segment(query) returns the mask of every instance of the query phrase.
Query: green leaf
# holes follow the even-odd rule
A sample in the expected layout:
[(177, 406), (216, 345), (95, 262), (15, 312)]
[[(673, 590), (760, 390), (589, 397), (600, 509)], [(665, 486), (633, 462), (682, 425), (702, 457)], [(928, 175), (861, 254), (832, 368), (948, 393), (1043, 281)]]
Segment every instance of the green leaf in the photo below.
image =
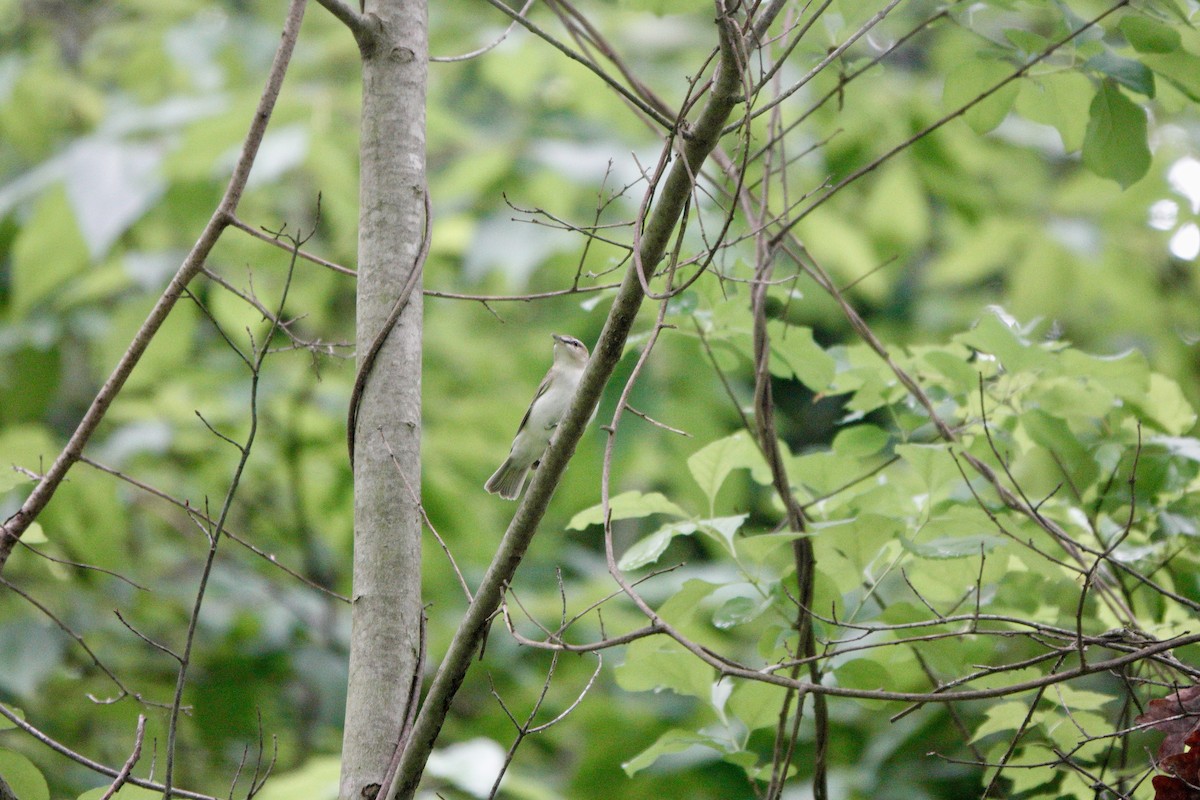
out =
[(999, 535), (983, 534), (968, 535), (942, 537), (923, 542), (917, 542), (901, 537), (900, 541), (905, 550), (923, 558), (932, 559), (954, 559), (978, 556), (982, 552), (988, 552), (1009, 541)]
[(1067, 419), (1096, 419), (1104, 417), (1117, 403), (1116, 397), (1103, 387), (1094, 382), (1065, 377), (1054, 377), (1041, 380), (1029, 392), (1029, 402), (1056, 417)]
[(1005, 701), (989, 705), (985, 711), (985, 719), (976, 729), (971, 738), (971, 742), (977, 742), (989, 735), (996, 733), (1012, 731), (1020, 729), (1028, 713), (1029, 709), (1027, 705), (1019, 701)]
[(907, 161), (899, 161), (885, 167), (882, 173), (870, 188), (867, 200), (861, 211), (862, 218), (871, 234), (886, 244), (909, 248), (918, 246), (928, 239), (932, 226), (928, 193), (917, 170)]
[(724, 630), (752, 621), (757, 618), (773, 604), (771, 598), (755, 598), (743, 596), (729, 598), (714, 614), (712, 620), (715, 627)]
[(55, 186), (44, 193), (36, 205), (30, 218), (23, 226), (13, 247), (12, 258), (12, 301), (14, 311), (19, 315), (26, 314), (87, 267), (89, 258), (87, 246), (81, 234), (65, 190), (62, 186)]
[(890, 283), (877, 269), (884, 259), (880, 258), (862, 225), (853, 224), (846, 214), (836, 212), (828, 203), (817, 206), (798, 226), (798, 231), (815, 260), (846, 283), (855, 281), (855, 292), (868, 298), (882, 300), (890, 288)]
[(1149, 67), (1194, 101), (1200, 102), (1200, 57), (1181, 50), (1168, 54), (1148, 54), (1142, 57), (1142, 61)]
[[(1049, 792), (1033, 795), (1028, 793), (1051, 782), (1059, 775), (1061, 771), (1037, 767), (1049, 762), (1056, 763), (1060, 758), (1060, 753), (1039, 743), (1020, 748), (1007, 762), (1007, 767), (1004, 771), (1004, 776), (1011, 784), (1012, 795), (1031, 797), (1053, 795), (1057, 798), (1062, 796), (1057, 792)], [(994, 763), (1009, 746), (1007, 741), (997, 743), (995, 751), (988, 755), (988, 760)], [(1089, 798), (1095, 798), (1095, 789), (1090, 787)], [(1064, 771), (1070, 776), (1072, 770)]]
[(1037, 55), (1048, 49), (1051, 44), (1050, 40), (1036, 33), (1019, 28), (1011, 28), (1004, 31), (1005, 38), (1014, 45), (1023, 51), (1024, 55), (1029, 56)]
[(738, 540), (738, 551), (740, 563), (755, 567), (761, 571), (759, 574), (774, 574), (777, 578), (791, 569), (793, 563), (790, 557), (778, 554), (780, 549), (791, 544), (798, 538), (811, 535), (811, 533), (779, 532), (781, 533), (766, 533), (744, 537)]
[(928, 266), (928, 279), (936, 288), (955, 287), (973, 284), (988, 277), (1009, 264), (1014, 253), (1024, 247), (1029, 234), (1027, 227), (1003, 216), (993, 215), (983, 220), (966, 235), (961, 236)]
[(1077, 689), (1065, 684), (1057, 684), (1047, 695), (1060, 701), (1064, 706), (1072, 711), (1081, 710), (1096, 711), (1104, 706), (1117, 700), (1115, 696), (1099, 692)]
[[(760, 779), (759, 774), (765, 771), (765, 767), (756, 768), (759, 762), (759, 757), (757, 753), (749, 750), (740, 750), (729, 752), (729, 746), (727, 742), (724, 747), (726, 751), (723, 757), (723, 761), (736, 765), (744, 769), (750, 777)], [(788, 775), (792, 775), (795, 769), (794, 765), (789, 765)]]
[[(943, 89), (942, 106), (948, 113), (963, 107), (1011, 76), (1015, 70), (1012, 65), (1001, 61), (969, 57), (952, 70), (946, 77)], [(1018, 81), (1013, 80), (1004, 85), (988, 97), (969, 108), (963, 115), (964, 120), (978, 134), (987, 133), (999, 125), (1011, 109), (1019, 91)]]
[(838, 365), (838, 370), (831, 393), (853, 393), (846, 409), (859, 413), (848, 418), (855, 419), (882, 406), (898, 400), (906, 395), (906, 391), (878, 357), (864, 345), (849, 347), (836, 347), (830, 349), (831, 354), (835, 354)]
[(1119, 29), (1133, 48), (1140, 53), (1169, 53), (1179, 49), (1181, 45), (1181, 35), (1173, 28), (1148, 17), (1130, 14), (1124, 17), (1118, 25)]
[(1197, 415), (1177, 383), (1157, 373), (1150, 374), (1149, 389), (1144, 398), (1138, 404), (1148, 417), (1164, 432), (1172, 436), (1178, 436), (1190, 430), (1197, 422)]
[(1099, 471), (1097, 463), (1064, 419), (1052, 416), (1041, 409), (1029, 409), (1020, 416), (1020, 424), (1032, 440), (1054, 456), (1056, 461), (1067, 471), (1073, 483), (1078, 486), (1088, 486), (1098, 477)]
[(805, 453), (799, 456), (785, 456), (788, 477), (793, 486), (803, 490), (795, 492), (800, 502), (806, 502), (815, 497), (833, 493), (861, 476), (863, 469), (858, 459), (846, 458), (832, 451), (816, 451)]
[(21, 538), (22, 543), (33, 545), (46, 543), (48, 540), (40, 523), (36, 522), (31, 523)]
[(954, 341), (967, 345), (981, 352), (995, 356), (1007, 371), (1020, 371), (1045, 367), (1049, 362), (1048, 352), (1040, 347), (1031, 343), (1021, 332), (1000, 318), (1001, 311), (983, 316), (970, 331), (955, 336)]
[(700, 529), (721, 543), (731, 555), (736, 555), (735, 538), (748, 517), (748, 513), (726, 517), (720, 517), (701, 520), (697, 523)]
[[(300, 796), (312, 800), (334, 800), (338, 795), (338, 784), (340, 773), (340, 759), (334, 756), (317, 756), (306, 761), (302, 767), (293, 771), (281, 774), (273, 775), (261, 792), (255, 796), (257, 800), (291, 800)], [(130, 800), (142, 800), (141, 795), (131, 795)], [(124, 792), (119, 796), (125, 800)], [(161, 798), (161, 792), (155, 796)]]
[(733, 469), (758, 467), (765, 464), (760, 452), (754, 442), (746, 431), (740, 431), (732, 435), (712, 442), (691, 455), (687, 461), (688, 467), (695, 481), (708, 497), (710, 506), (716, 502), (716, 496), (728, 475)]
[(1089, 736), (1095, 736), (1111, 726), (1102, 715), (1092, 712), (1074, 710), (1069, 714), (1056, 712), (1045, 713), (1039, 724), (1050, 740), (1056, 744), (1061, 751), (1074, 751), (1077, 745), (1083, 744), (1083, 740)]
[[(643, 494), (637, 491), (628, 491), (615, 496), (610, 499), (609, 509), (613, 520), (645, 517), (657, 513), (667, 514), (684, 518), (688, 517), (687, 513), (660, 493)], [(575, 514), (568, 523), (567, 529), (581, 530), (591, 525), (598, 525), (604, 522), (602, 505), (598, 504)]]
[[(815, 393), (825, 392), (833, 378), (836, 366), (834, 359), (815, 342), (810, 328), (773, 322), (768, 325), (772, 355), (772, 373), (789, 377), (794, 376)], [(785, 366), (787, 370), (777, 370), (776, 358)]]
[[(850, 658), (833, 669), (839, 685), (843, 687), (870, 691), (891, 689), (896, 685), (896, 679), (892, 671), (869, 657)], [(872, 706), (878, 705), (878, 701), (873, 702), (858, 698), (857, 702)]]
[[(617, 684), (628, 691), (643, 691), (668, 689), (680, 695), (696, 697), (707, 703), (711, 700), (714, 670), (673, 639), (657, 636), (637, 640), (626, 648), (626, 660), (616, 670)], [(697, 579), (690, 579), (658, 608), (659, 615), (697, 643), (712, 646), (715, 634), (703, 610), (711, 607), (710, 597), (718, 587), (711, 583)]]
[[(15, 724), (6, 717), (0, 715), (0, 730), (5, 730), (15, 728)], [(3, 708), (15, 715), (20, 719), (24, 720), (25, 718), (24, 712), (20, 709), (10, 705), (5, 704)]]
[(1147, 142), (1147, 121), (1145, 111), (1126, 97), (1113, 81), (1105, 81), (1094, 97), (1089, 110), (1089, 120), (1083, 147), (1083, 163), (1097, 175), (1117, 181), (1123, 188), (1127, 188), (1144, 176), (1149, 169), (1151, 156)]
[(720, 749), (712, 737), (681, 728), (667, 730), (652, 745), (629, 761), (623, 763), (622, 767), (626, 774), (631, 777), (640, 771), (652, 765), (662, 756), (679, 753), (698, 745), (710, 747), (716, 750)]
[(1082, 67), (1086, 70), (1091, 70), (1151, 99), (1155, 97), (1154, 73), (1140, 61), (1119, 57), (1108, 50), (1087, 60)]
[(642, 639), (629, 646), (625, 663), (617, 668), (615, 674), (618, 685), (627, 691), (656, 691), (668, 689), (680, 695), (694, 697), (709, 702), (715, 671), (677, 642), (660, 636)]
[(981, 366), (970, 361), (970, 352), (964, 348), (955, 347), (944, 349), (935, 349), (921, 354), (920, 358), (923, 363), (946, 379), (951, 391), (958, 393), (977, 391), (980, 382)]
[(877, 453), (886, 446), (890, 438), (887, 432), (874, 425), (864, 424), (841, 429), (836, 435), (832, 445), (835, 452), (842, 456), (850, 458), (860, 458)]
[(928, 445), (907, 444), (896, 446), (895, 451), (911, 468), (914, 474), (919, 478), (921, 486), (929, 495), (945, 492), (949, 486), (962, 480), (962, 475), (958, 469), (948, 447), (944, 445)]
[[(867, 566), (877, 559), (881, 550), (891, 542), (898, 539), (902, 533), (902, 521), (896, 518), (868, 513), (849, 519), (832, 522), (813, 523), (811, 527), (819, 563), (826, 563), (826, 559), (842, 558), (852, 566), (852, 570), (836, 569), (836, 577), (846, 580), (847, 587), (858, 583)], [(743, 545), (755, 542), (761, 537), (750, 537)]]
[(1062, 351), (1060, 362), (1064, 373), (1093, 381), (1126, 400), (1137, 400), (1144, 397), (1150, 385), (1151, 372), (1145, 355), (1136, 349), (1114, 356), (1096, 356), (1073, 349)]
[(688, 521), (683, 521), (668, 524), (638, 542), (625, 551), (617, 566), (622, 570), (634, 570), (655, 562), (667, 548), (673, 538), (679, 535), (690, 535), (697, 530), (696, 524)]
[(9, 785), (18, 800), (49, 800), (50, 794), (48, 785), (44, 777), (34, 764), (24, 755), (8, 750), (0, 749), (0, 775)]
[(1070, 70), (1040, 75), (1023, 80), (1016, 106), (1019, 113), (1033, 121), (1053, 126), (1059, 133), (1065, 151), (1069, 153), (1077, 151), (1082, 147), (1087, 129), (1088, 109), (1094, 93), (1093, 82), (1086, 75), (1074, 70)]
[(743, 681), (736, 685), (727, 703), (727, 711), (744, 724), (749, 731), (772, 726), (778, 723), (780, 712), (787, 693), (783, 687), (758, 681)]

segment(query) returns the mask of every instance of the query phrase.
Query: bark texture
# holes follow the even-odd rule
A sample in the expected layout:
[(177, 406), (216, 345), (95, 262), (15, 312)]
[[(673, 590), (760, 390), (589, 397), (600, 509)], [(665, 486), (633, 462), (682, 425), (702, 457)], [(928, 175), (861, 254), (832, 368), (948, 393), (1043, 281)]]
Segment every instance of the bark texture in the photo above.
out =
[[(340, 800), (362, 800), (383, 777), (398, 740), (420, 647), (420, 566), (421, 294), (419, 282), (371, 369), (359, 407), (354, 449), (355, 507), (352, 634), (340, 790)], [(367, 352), (401, 293), (421, 247), (425, 225), (425, 100), (427, 77), (427, 23), (425, 0), (372, 0), (365, 9), (367, 25), (358, 37), (363, 57), (363, 90), (357, 318), (357, 351), (360, 358)]]

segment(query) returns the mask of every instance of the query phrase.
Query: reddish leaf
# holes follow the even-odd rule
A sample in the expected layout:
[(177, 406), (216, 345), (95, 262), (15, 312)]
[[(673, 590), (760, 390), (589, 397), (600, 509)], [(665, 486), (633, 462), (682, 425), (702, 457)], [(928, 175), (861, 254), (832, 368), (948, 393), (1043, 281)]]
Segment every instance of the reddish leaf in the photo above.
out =
[(1160, 761), (1166, 761), (1169, 757), (1184, 754), (1189, 735), (1200, 728), (1200, 686), (1191, 686), (1161, 698), (1150, 701), (1147, 711), (1134, 719), (1136, 723), (1150, 726), (1166, 734), (1157, 754)]
[(1152, 782), (1155, 791), (1154, 800), (1200, 800), (1200, 793), (1177, 778), (1161, 775), (1153, 777)]
[(1184, 742), (1189, 749), (1186, 753), (1177, 754), (1164, 759), (1159, 764), (1168, 772), (1193, 785), (1200, 784), (1200, 733), (1193, 731)]
[(1200, 800), (1200, 731), (1195, 731), (1188, 735), (1184, 743), (1188, 749), (1185, 753), (1177, 753), (1161, 760), (1158, 767), (1172, 775), (1161, 775), (1153, 777), (1152, 782), (1155, 789), (1155, 800)]

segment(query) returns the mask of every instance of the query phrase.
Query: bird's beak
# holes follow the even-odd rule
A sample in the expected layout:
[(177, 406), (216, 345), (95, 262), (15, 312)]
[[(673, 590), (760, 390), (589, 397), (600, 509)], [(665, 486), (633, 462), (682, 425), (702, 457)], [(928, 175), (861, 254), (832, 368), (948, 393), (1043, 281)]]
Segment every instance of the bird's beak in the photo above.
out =
[(560, 343), (564, 341), (565, 337), (559, 334), (552, 334), (552, 337), (555, 341)]

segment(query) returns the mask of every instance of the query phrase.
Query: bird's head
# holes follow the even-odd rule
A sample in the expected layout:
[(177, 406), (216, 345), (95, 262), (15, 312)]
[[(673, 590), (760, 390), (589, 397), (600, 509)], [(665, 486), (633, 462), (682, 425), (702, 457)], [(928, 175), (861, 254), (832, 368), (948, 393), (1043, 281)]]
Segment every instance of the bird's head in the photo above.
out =
[(586, 363), (589, 356), (588, 348), (579, 340), (568, 335), (554, 334), (554, 359), (556, 364), (567, 364), (581, 367)]

